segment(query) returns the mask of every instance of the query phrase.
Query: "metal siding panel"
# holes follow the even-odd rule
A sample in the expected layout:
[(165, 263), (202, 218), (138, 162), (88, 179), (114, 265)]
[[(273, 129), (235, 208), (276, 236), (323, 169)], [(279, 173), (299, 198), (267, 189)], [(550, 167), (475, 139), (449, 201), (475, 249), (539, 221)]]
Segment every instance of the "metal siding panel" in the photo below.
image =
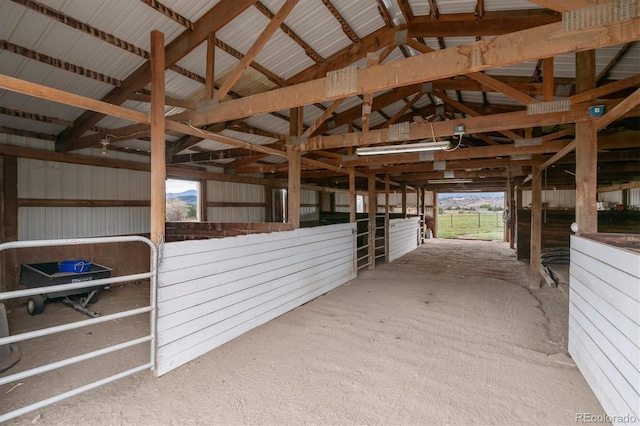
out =
[(638, 64), (640, 64), (640, 43), (635, 42), (620, 61), (613, 68), (609, 76), (610, 79), (618, 80), (634, 76), (634, 75), (638, 74)]
[(105, 173), (105, 169), (100, 167), (90, 167), (91, 179), (91, 194), (90, 198), (96, 200), (101, 200), (105, 199), (106, 187)]
[(488, 12), (491, 11), (511, 10), (530, 9), (538, 9), (543, 7), (536, 4), (526, 0), (484, 0), (484, 10)]
[(634, 188), (629, 190), (629, 205), (632, 206), (636, 207), (640, 207), (640, 188)]
[(366, 1), (338, 0), (332, 2), (334, 6), (354, 30), (360, 38), (372, 33), (376, 30), (385, 26), (384, 22), (378, 11), (378, 4), (374, 1)]
[(476, 0), (449, 0), (445, 1), (438, 1), (438, 9), (439, 13), (443, 14), (464, 13), (471, 13), (475, 11), (476, 4)]
[(409, 4), (412, 12), (414, 16), (421, 16), (430, 15), (431, 10), (428, 1), (422, 0), (409, 0)]

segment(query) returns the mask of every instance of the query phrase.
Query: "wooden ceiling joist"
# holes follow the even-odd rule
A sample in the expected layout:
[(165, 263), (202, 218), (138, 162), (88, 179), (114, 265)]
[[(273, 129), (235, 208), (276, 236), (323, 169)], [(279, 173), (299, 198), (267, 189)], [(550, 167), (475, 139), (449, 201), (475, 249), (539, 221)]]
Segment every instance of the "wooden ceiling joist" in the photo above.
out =
[(194, 24), (188, 19), (168, 7), (157, 0), (140, 0), (145, 4), (176, 22), (181, 25), (190, 30), (194, 30)]
[(55, 67), (61, 69), (77, 74), (118, 87), (122, 86), (122, 81), (113, 77), (64, 61), (35, 51), (9, 42), (5, 40), (0, 40), (0, 49), (8, 51)]
[(27, 112), (3, 107), (0, 106), (0, 114), (1, 114), (37, 121), (69, 127), (73, 125), (73, 122), (53, 117), (37, 114)]
[[(289, 27), (283, 23), (280, 25), (280, 29), (286, 34), (303, 49), (308, 56), (317, 63), (319, 64), (324, 62), (324, 58), (317, 52), (297, 34)], [(258, 0), (255, 7), (269, 19), (273, 19), (275, 16), (268, 8), (268, 7)]]
[(356, 33), (351, 27), (347, 21), (340, 13), (335, 7), (330, 0), (321, 0), (325, 6), (340, 24), (343, 32), (352, 42), (355, 45), (360, 45), (362, 42)]
[(283, 5), (267, 25), (251, 47), (234, 69), (227, 77), (216, 94), (217, 99), (222, 99), (229, 91), (248, 67), (261, 50), (266, 44), (274, 33), (280, 26), (284, 20), (297, 4), (299, 0), (286, 0), (285, 4)]
[[(640, 16), (619, 23), (614, 27), (607, 26), (593, 27), (564, 33), (560, 23), (546, 25), (469, 44), (432, 52), (390, 63), (379, 65), (375, 69), (367, 68), (358, 71), (357, 76), (358, 87), (355, 92), (348, 95), (355, 95), (436, 80), (444, 78), (557, 55), (574, 51), (586, 50), (623, 43), (640, 39)], [(242, 118), (247, 115), (247, 111), (257, 114), (286, 109), (337, 98), (326, 95), (325, 79), (322, 78), (291, 87), (287, 87), (235, 100), (220, 103), (215, 110), (207, 110), (197, 113), (188, 114), (186, 118), (199, 125)], [(514, 46), (523, 46), (515, 50)], [(543, 42), (550, 39), (554, 42)]]
[[(237, 0), (233, 2), (220, 2), (213, 7), (194, 23), (194, 29), (184, 31), (165, 47), (165, 66), (169, 68), (203, 42), (209, 34), (221, 28), (257, 1), (258, 0)], [(145, 87), (150, 82), (150, 68), (149, 61), (145, 63), (128, 76), (122, 86), (115, 88), (101, 99), (107, 103), (120, 105), (127, 99), (129, 95)], [(84, 148), (73, 143), (74, 139), (82, 135), (105, 116), (102, 114), (98, 114), (88, 111), (75, 120), (74, 127), (64, 131), (59, 135), (55, 150), (61, 151)]]

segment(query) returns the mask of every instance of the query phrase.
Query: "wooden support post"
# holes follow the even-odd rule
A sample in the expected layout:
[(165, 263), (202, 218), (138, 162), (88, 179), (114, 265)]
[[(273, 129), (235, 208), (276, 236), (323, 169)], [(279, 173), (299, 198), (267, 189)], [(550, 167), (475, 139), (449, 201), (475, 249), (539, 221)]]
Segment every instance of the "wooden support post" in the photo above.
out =
[(151, 132), (151, 218), (150, 230), (151, 240), (156, 244), (164, 241), (166, 200), (165, 201), (166, 183), (165, 132), (165, 117), (164, 113), (165, 103), (165, 61), (164, 34), (158, 31), (151, 31), (151, 108), (150, 112)]
[(540, 281), (541, 277), (540, 272), (541, 240), (542, 228), (542, 171), (539, 165), (534, 165), (532, 172), (532, 197), (531, 216), (530, 255), (530, 288), (535, 289), (540, 288)]
[(369, 269), (375, 269), (375, 251), (376, 219), (377, 206), (376, 185), (376, 176), (372, 172), (368, 177), (368, 186), (369, 216), (369, 236), (368, 240), (369, 248)]
[(207, 180), (203, 178), (200, 182), (200, 207), (199, 205), (200, 212), (200, 221), (205, 222), (208, 220), (208, 205), (207, 184)]
[(264, 186), (265, 212), (265, 222), (273, 222), (273, 187), (266, 185)]
[[(597, 129), (591, 121), (576, 123), (576, 222), (578, 226), (578, 234), (597, 233)], [(595, 50), (576, 52), (576, 93), (580, 93), (594, 88), (596, 83), (595, 62)]]
[(622, 195), (621, 201), (624, 210), (627, 210), (629, 207), (629, 189), (622, 189), (622, 192), (621, 197)]
[[(301, 152), (297, 150), (293, 150), (293, 145), (287, 145), (288, 169), (288, 190), (287, 194), (288, 206), (287, 222), (292, 224), (294, 229), (300, 228), (300, 201), (301, 197), (300, 192), (301, 168)], [(293, 136), (300, 136), (302, 129), (302, 107), (299, 107), (290, 109), (290, 134)]]
[(518, 180), (516, 184), (515, 191), (515, 202), (514, 211), (515, 215), (513, 216), (515, 237), (514, 240), (517, 247), (518, 241), (517, 237), (518, 231), (518, 211), (523, 209), (523, 197), (522, 184), (522, 180)]
[(205, 99), (208, 100), (215, 98), (215, 58), (216, 36), (214, 31), (208, 35), (207, 42), (206, 70), (205, 87)]
[[(511, 198), (511, 194), (510, 187), (511, 189), (511, 184), (510, 180), (507, 180), (506, 191), (505, 189), (504, 205), (503, 207), (509, 211), (511, 201), (510, 196)], [(509, 242), (510, 234), (510, 224), (509, 220), (503, 222), (503, 239), (505, 242)]]
[(509, 196), (510, 202), (508, 207), (509, 209), (509, 225), (510, 223), (509, 230), (510, 234), (509, 239), (511, 249), (515, 249), (515, 239), (516, 219), (517, 215), (516, 206), (515, 193), (516, 189), (516, 185), (512, 183), (510, 186)]
[[(17, 188), (18, 169), (17, 164), (17, 157), (11, 156), (0, 156), (0, 242), (18, 241), (18, 211)], [(0, 291), (6, 291), (15, 290), (17, 286), (18, 267), (17, 262), (16, 250), (5, 250), (0, 253), (1, 258), (1, 271)]]
[(434, 191), (432, 192), (433, 200), (433, 227), (432, 231), (433, 235), (433, 238), (437, 238), (438, 234), (438, 193)]
[(407, 216), (407, 184), (403, 182), (402, 187), (402, 215), (405, 219)]
[(389, 261), (389, 232), (390, 228), (389, 223), (390, 216), (389, 214), (390, 206), (389, 208), (390, 198), (390, 175), (386, 173), (384, 178), (385, 184), (385, 262), (388, 263)]
[[(356, 220), (357, 207), (356, 192), (355, 171), (355, 167), (352, 166), (348, 168), (349, 190), (349, 196), (350, 218), (350, 222), (355, 224)], [(349, 147), (348, 151), (349, 155), (353, 155), (354, 149), (353, 147)]]
[(553, 101), (554, 96), (555, 92), (554, 79), (554, 57), (543, 59), (543, 100), (546, 102)]
[(287, 150), (289, 164), (288, 179), (288, 191), (287, 195), (288, 203), (288, 212), (287, 217), (288, 223), (292, 224), (294, 229), (298, 229), (300, 226), (300, 182), (301, 174), (300, 163), (301, 155), (300, 151), (293, 150), (288, 145)]

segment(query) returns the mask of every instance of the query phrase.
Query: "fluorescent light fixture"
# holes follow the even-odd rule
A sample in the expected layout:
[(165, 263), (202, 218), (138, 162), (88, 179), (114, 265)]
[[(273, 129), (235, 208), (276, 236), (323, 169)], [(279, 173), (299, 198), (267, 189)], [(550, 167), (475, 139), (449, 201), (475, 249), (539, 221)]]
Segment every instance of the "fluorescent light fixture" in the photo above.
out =
[(430, 142), (407, 144), (393, 145), (373, 147), (356, 148), (356, 155), (372, 155), (389, 154), (413, 152), (432, 151), (449, 149), (451, 144), (447, 141), (438, 141), (436, 142)]
[(467, 183), (472, 183), (473, 179), (454, 178), (452, 179), (430, 179), (426, 181), (430, 184), (447, 184), (452, 183), (450, 184)]

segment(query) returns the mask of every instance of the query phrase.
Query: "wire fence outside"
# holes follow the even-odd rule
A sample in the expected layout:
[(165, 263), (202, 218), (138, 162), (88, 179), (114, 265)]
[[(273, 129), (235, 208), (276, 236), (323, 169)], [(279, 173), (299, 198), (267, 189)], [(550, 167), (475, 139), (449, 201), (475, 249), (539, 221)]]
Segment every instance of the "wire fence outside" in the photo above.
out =
[(503, 240), (503, 217), (502, 212), (497, 212), (485, 213), (478, 212), (474, 213), (463, 213), (465, 214), (449, 213), (438, 215), (438, 237), (443, 238), (468, 238), (488, 240)]

